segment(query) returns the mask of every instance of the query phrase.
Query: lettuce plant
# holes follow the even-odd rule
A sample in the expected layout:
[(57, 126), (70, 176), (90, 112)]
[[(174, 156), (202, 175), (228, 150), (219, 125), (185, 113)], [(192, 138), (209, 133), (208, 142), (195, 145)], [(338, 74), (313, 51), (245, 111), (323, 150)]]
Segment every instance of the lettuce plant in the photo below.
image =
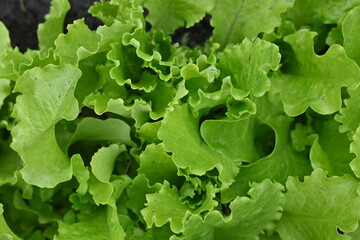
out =
[[(11, 47), (7, 28), (0, 22), (0, 239), (63, 240), (79, 239), (200, 240), (276, 240), (359, 239), (358, 221), (360, 217), (360, 45), (360, 0), (259, 0), (255, 1), (215, 0), (103, 0), (90, 7), (89, 12), (105, 24), (91, 31), (82, 19), (75, 20), (63, 34), (63, 23), (70, 6), (67, 0), (52, 0), (50, 11), (38, 28), (39, 49), (23, 52)], [(189, 28), (203, 19), (206, 14), (211, 16), (212, 36), (204, 44), (192, 48), (172, 42), (171, 35), (180, 27)]]

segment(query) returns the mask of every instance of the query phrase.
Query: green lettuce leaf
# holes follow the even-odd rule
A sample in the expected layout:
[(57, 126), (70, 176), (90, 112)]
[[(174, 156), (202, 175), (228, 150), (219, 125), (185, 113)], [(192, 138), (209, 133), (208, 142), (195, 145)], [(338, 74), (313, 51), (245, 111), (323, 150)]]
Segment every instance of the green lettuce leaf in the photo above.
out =
[[(291, 143), (290, 131), (292, 124), (292, 119), (284, 114), (282, 109), (280, 100), (277, 94), (273, 95), (267, 94), (264, 97), (257, 99), (256, 103), (258, 107), (256, 116), (265, 124), (271, 127), (275, 133), (275, 144), (274, 148), (270, 154), (249, 165), (242, 166), (236, 178), (236, 180), (231, 187), (233, 189), (240, 195), (245, 194), (249, 188), (249, 182), (259, 182), (267, 178), (275, 181), (284, 184), (289, 176), (297, 176), (302, 177), (311, 173), (312, 169), (309, 160), (305, 156), (294, 149)], [(262, 144), (273, 144), (271, 139), (267, 140)], [(265, 136), (269, 135), (268, 132)]]
[(51, 3), (50, 11), (45, 17), (45, 22), (38, 25), (37, 34), (39, 42), (39, 46), (42, 51), (45, 51), (51, 47), (54, 46), (54, 42), (57, 38), (59, 34), (63, 33), (63, 26), (65, 17), (67, 13), (70, 9), (70, 5), (68, 0), (52, 0)]
[(94, 155), (91, 160), (90, 164), (92, 168), (91, 168), (93, 175), (90, 176), (89, 187), (89, 192), (93, 195), (95, 203), (98, 205), (101, 204), (105, 205), (110, 203), (114, 190), (114, 186), (110, 181), (112, 173), (114, 168), (115, 162), (120, 153), (124, 152), (127, 149), (122, 145), (120, 146), (116, 144), (109, 145), (111, 146), (100, 148)]
[(84, 164), (83, 159), (82, 159), (80, 154), (76, 154), (71, 157), (71, 162), (73, 169), (73, 174), (74, 176), (77, 180), (79, 184), (79, 185), (76, 191), (77, 192), (80, 194), (85, 195), (88, 190), (88, 181), (90, 178), (90, 173), (87, 167), (84, 166)]
[(121, 144), (125, 144), (131, 146), (135, 143), (131, 140), (130, 131), (130, 126), (125, 122), (119, 119), (114, 118), (110, 118), (103, 120), (95, 118), (89, 117), (84, 118), (78, 123), (75, 131), (71, 137), (69, 144), (72, 144), (78, 141), (100, 141), (115, 142)]
[(54, 238), (54, 240), (96, 240), (115, 240), (124, 239), (124, 233), (120, 225), (112, 222), (111, 218), (113, 213), (111, 207), (102, 207), (98, 210), (88, 215), (80, 216), (81, 217), (79, 221), (75, 223), (66, 223), (62, 221), (59, 222), (59, 226), (58, 233)]
[[(358, 24), (357, 24), (360, 20), (360, 6), (350, 11), (347, 15), (342, 24), (342, 31), (344, 39), (343, 46), (347, 53), (347, 56), (355, 61), (360, 67), (360, 50), (357, 45), (358, 39), (360, 36), (360, 28)], [(359, 4), (360, 5), (360, 1)]]
[(354, 155), (349, 153), (350, 141), (345, 133), (339, 133), (339, 125), (336, 121), (332, 120), (324, 121), (324, 119), (320, 125), (318, 122), (316, 131), (318, 134), (313, 143), (311, 147), (309, 155), (313, 169), (320, 168), (327, 171), (329, 176), (341, 176), (345, 174), (353, 175), (353, 173), (350, 168), (349, 163), (354, 159)]
[(26, 182), (42, 187), (53, 187), (59, 183), (70, 179), (72, 175), (72, 170), (68, 158), (60, 149), (56, 141), (55, 134), (55, 124), (62, 119), (71, 120), (75, 119), (79, 112), (77, 100), (74, 97), (74, 90), (76, 83), (80, 76), (80, 71), (75, 67), (71, 65), (49, 65), (41, 69), (36, 67), (26, 72), (17, 82), (14, 91), (22, 93), (17, 99), (12, 116), (19, 121), (11, 131), (13, 139), (11, 147), (16, 150), (26, 165), (21, 171), (22, 176)]
[(330, 114), (339, 110), (341, 106), (341, 93), (340, 88), (345, 87), (356, 88), (360, 83), (358, 80), (360, 76), (360, 68), (353, 61), (346, 57), (344, 49), (339, 45), (332, 45), (324, 55), (320, 56), (315, 54), (313, 48), (313, 39), (317, 33), (306, 30), (301, 30), (284, 38), (290, 44), (295, 54), (292, 60), (281, 74), (277, 75), (274, 80), (279, 87), (281, 92), (281, 99), (283, 102), (286, 113), (291, 116), (296, 116), (301, 114), (309, 107), (321, 114)]
[(281, 18), (280, 14), (286, 11), (286, 9), (290, 7), (294, 4), (294, 0), (277, 0), (249, 1), (243, 0), (239, 1), (235, 0), (217, 0), (214, 9), (209, 13), (212, 15), (211, 24), (214, 28), (213, 41), (221, 44), (222, 49), (230, 43), (240, 43), (244, 38), (248, 38), (251, 40), (255, 39), (260, 32), (269, 33), (273, 32), (274, 28), (280, 26), (281, 22)]
[(0, 156), (1, 154), (0, 163), (0, 186), (6, 184), (6, 183), (15, 184), (17, 181), (17, 176), (16, 172), (22, 168), (23, 167), (23, 163), (22, 161), (16, 152), (11, 149), (10, 146), (9, 142), (4, 142), (0, 141)]
[(164, 180), (166, 180), (170, 183), (174, 184), (180, 181), (180, 177), (177, 176), (177, 169), (172, 159), (172, 157), (165, 153), (164, 146), (161, 144), (156, 145), (152, 144), (146, 146), (145, 150), (139, 155), (140, 161), (140, 166), (138, 170), (138, 174), (144, 174), (149, 181), (150, 186), (156, 183), (163, 183)]
[(161, 29), (167, 34), (173, 33), (175, 29), (179, 27), (184, 26), (188, 28), (198, 22), (214, 7), (215, 0), (201, 0), (197, 1), (185, 0), (145, 0), (144, 7), (149, 10), (149, 14), (146, 18), (151, 24), (153, 29)]
[(281, 239), (301, 239), (305, 240), (310, 239), (349, 239), (348, 237), (338, 234), (337, 228), (344, 232), (352, 232), (356, 230), (360, 213), (359, 182), (351, 176), (346, 175), (342, 177), (335, 176), (330, 178), (326, 177), (326, 172), (320, 169), (315, 169), (311, 176), (305, 177), (304, 182), (300, 182), (293, 177), (289, 178), (286, 184), (287, 191), (285, 194), (285, 204), (282, 218), (278, 221), (277, 230), (280, 235)]
[(249, 41), (248, 39), (244, 39), (241, 44), (228, 47), (220, 54), (218, 68), (221, 72), (220, 77), (230, 76), (233, 87), (240, 92), (238, 95), (245, 97), (251, 92), (254, 96), (259, 97), (261, 96), (270, 89), (270, 80), (267, 76), (270, 70), (275, 71), (278, 69), (281, 57), (277, 46), (269, 42), (263, 40), (257, 39), (253, 42)]
[(176, 233), (180, 233), (183, 229), (183, 225), (187, 216), (190, 214), (190, 209), (188, 206), (181, 204), (178, 200), (179, 197), (177, 189), (174, 187), (170, 187), (169, 183), (165, 181), (163, 186), (158, 193), (151, 194), (147, 194), (146, 197), (147, 202), (146, 205), (147, 207), (141, 210), (141, 215), (142, 214), (149, 228), (154, 224), (155, 226), (159, 227), (169, 222), (171, 230)]
[(11, 45), (10, 44), (10, 39), (8, 30), (3, 22), (0, 21), (0, 50), (0, 59), (4, 56), (7, 49), (10, 49)]
[(0, 202), (0, 239), (5, 240), (20, 240), (11, 230), (7, 225), (5, 220), (3, 216), (3, 211), (4, 213), (3, 206)]
[(325, 24), (337, 24), (338, 20), (343, 18), (349, 10), (360, 4), (360, 0), (351, 0), (347, 1), (337, 0), (330, 0), (332, 1), (322, 0), (315, 1), (309, 0), (296, 0), (294, 6), (287, 11), (284, 15), (286, 19), (293, 21), (298, 28), (305, 25), (313, 25), (315, 21), (320, 20)]
[[(176, 166), (184, 169), (188, 168), (192, 174), (203, 176), (206, 172), (216, 168), (219, 173), (219, 179), (226, 185), (232, 182), (238, 171), (238, 167), (239, 163), (218, 153), (205, 144), (199, 133), (199, 119), (194, 117), (187, 104), (182, 106), (174, 106), (173, 111), (169, 111), (164, 118), (163, 123), (158, 133), (159, 138), (164, 141), (163, 142), (165, 150), (172, 153), (173, 160)], [(174, 141), (174, 136), (176, 136), (176, 141)]]
[(353, 141), (350, 146), (350, 152), (354, 153), (356, 156), (350, 164), (350, 166), (353, 171), (357, 177), (360, 177), (360, 124), (359, 122), (359, 126), (353, 137)]
[(98, 49), (98, 44), (101, 38), (101, 37), (94, 32), (89, 29), (85, 23), (83, 19), (75, 21), (67, 27), (68, 31), (67, 34), (60, 34), (55, 41), (55, 50), (54, 55), (59, 57), (62, 64), (66, 63), (69, 64), (77, 65), (78, 62), (95, 53)]
[(0, 77), (0, 108), (1, 108), (4, 102), (5, 98), (9, 95), (10, 95), (11, 91), (10, 80), (6, 79), (1, 79)]
[(355, 89), (348, 89), (348, 92), (350, 97), (349, 98), (344, 100), (344, 106), (339, 110), (339, 114), (335, 115), (334, 119), (340, 123), (339, 130), (342, 132), (348, 132), (348, 136), (351, 138), (355, 133), (357, 128), (360, 121), (360, 107), (358, 103), (360, 100), (360, 87), (359, 87)]
[(184, 237), (180, 239), (191, 240), (199, 239), (208, 240), (222, 239), (226, 240), (235, 239), (253, 240), (258, 239), (258, 235), (265, 230), (269, 231), (275, 228), (273, 221), (280, 219), (284, 201), (283, 186), (277, 183), (273, 183), (268, 180), (266, 180), (260, 183), (251, 183), (251, 189), (248, 193), (249, 197), (238, 197), (230, 203), (229, 208), (231, 212), (229, 216), (224, 216), (218, 211), (212, 211), (206, 214), (203, 220), (201, 216), (191, 216), (185, 223)]
[(255, 145), (256, 123), (254, 118), (250, 117), (249, 118), (237, 120), (207, 120), (203, 122), (200, 129), (201, 135), (206, 143), (213, 149), (219, 152), (225, 156), (236, 161), (253, 162), (259, 159), (260, 155)]
[(146, 207), (146, 195), (149, 194), (153, 194), (157, 192), (161, 189), (162, 185), (158, 183), (152, 186), (149, 184), (149, 180), (142, 174), (138, 174), (133, 180), (131, 184), (127, 189), (128, 199), (127, 204), (128, 208), (132, 210), (137, 215), (142, 218), (141, 212), (140, 211)]
[(204, 186), (205, 191), (204, 200), (200, 202), (198, 207), (194, 209), (191, 205), (185, 202), (179, 201), (181, 191), (179, 192), (176, 187), (171, 187), (169, 183), (166, 180), (159, 192), (151, 194), (147, 194), (146, 197), (147, 203), (145, 204), (146, 208), (142, 209), (141, 212), (146, 223), (149, 228), (153, 225), (160, 227), (169, 222), (171, 230), (175, 233), (179, 233), (184, 231), (184, 223), (187, 218), (191, 215), (196, 215), (208, 211), (213, 210), (218, 204), (218, 202), (214, 200), (215, 196), (219, 189), (214, 188), (211, 184), (207, 184), (205, 188)]

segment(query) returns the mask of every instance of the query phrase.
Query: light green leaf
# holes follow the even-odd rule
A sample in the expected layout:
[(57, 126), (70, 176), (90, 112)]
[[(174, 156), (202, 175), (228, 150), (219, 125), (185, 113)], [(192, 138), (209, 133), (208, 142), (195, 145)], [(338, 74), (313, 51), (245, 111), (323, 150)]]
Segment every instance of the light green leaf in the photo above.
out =
[(159, 192), (151, 194), (147, 194), (146, 197), (147, 203), (144, 205), (148, 206), (140, 211), (146, 223), (149, 228), (153, 225), (160, 227), (169, 222), (171, 230), (175, 233), (181, 233), (184, 229), (184, 222), (190, 215), (194, 214), (196, 215), (205, 212), (213, 210), (219, 203), (214, 199), (218, 189), (214, 187), (210, 184), (206, 184), (206, 186), (202, 189), (205, 196), (201, 196), (201, 200), (196, 208), (187, 202), (185, 201), (179, 201), (180, 195), (175, 186), (171, 188), (169, 183), (165, 180), (163, 185)]
[(114, 0), (110, 1), (100, 1), (102, 2), (95, 1), (93, 5), (89, 8), (88, 12), (93, 16), (99, 19), (108, 26), (111, 26), (114, 22), (119, 21), (123, 23), (128, 23), (128, 20), (132, 19), (131, 15), (133, 11), (133, 7), (132, 4), (136, 2), (134, 1), (122, 0)]
[(321, 114), (330, 114), (339, 110), (342, 104), (341, 97), (341, 88), (346, 87), (355, 88), (360, 85), (359, 79), (360, 77), (360, 68), (353, 61), (346, 57), (344, 49), (339, 45), (332, 45), (324, 55), (320, 56), (315, 54), (313, 48), (313, 39), (317, 33), (306, 30), (301, 30), (284, 38), (290, 44), (294, 52), (294, 57), (281, 74), (277, 75), (274, 79), (274, 84), (281, 90), (281, 99), (283, 102), (286, 113), (291, 116), (296, 116), (302, 113), (309, 107)]
[[(358, 46), (358, 44), (360, 36), (360, 27), (358, 23), (360, 22), (360, 6), (359, 6), (350, 11), (347, 15), (342, 24), (342, 31), (344, 39), (343, 45), (348, 57), (354, 60), (360, 67), (360, 49)], [(359, 3), (360, 5), (360, 0)]]
[(49, 65), (41, 69), (39, 68), (34, 68), (24, 73), (22, 77), (18, 79), (14, 90), (23, 94), (17, 97), (12, 116), (19, 121), (11, 131), (13, 139), (11, 147), (18, 152), (21, 158), (25, 163), (25, 167), (21, 171), (23, 178), (28, 183), (42, 187), (52, 187), (61, 182), (69, 180), (72, 174), (72, 169), (69, 163), (68, 157), (60, 150), (55, 138), (55, 124), (62, 119), (71, 120), (75, 119), (79, 112), (77, 100), (74, 97), (74, 89), (81, 73), (76, 67), (69, 65)]
[(23, 68), (29, 68), (31, 65), (33, 61), (32, 57), (28, 56), (28, 54), (21, 54), (18, 48), (12, 49), (8, 49), (4, 48), (5, 52), (4, 56), (0, 58), (0, 79), (4, 78), (7, 79), (15, 81), (23, 74)]
[(199, 133), (199, 119), (194, 117), (187, 105), (181, 106), (174, 106), (174, 110), (167, 113), (164, 118), (162, 126), (158, 133), (159, 138), (163, 141), (165, 150), (173, 153), (172, 157), (174, 162), (177, 167), (185, 169), (188, 168), (192, 174), (203, 176), (206, 172), (216, 168), (219, 173), (219, 178), (222, 183), (226, 185), (231, 183), (238, 172), (238, 167), (239, 163), (218, 153), (205, 144)]
[(5, 98), (9, 95), (10, 95), (11, 91), (10, 80), (6, 79), (1, 79), (0, 77), (0, 108), (1, 108), (4, 102)]
[[(258, 107), (257, 113), (255, 116), (262, 122), (272, 128), (275, 133), (275, 147), (269, 155), (251, 164), (241, 167), (232, 188), (240, 195), (245, 194), (249, 188), (249, 182), (259, 182), (267, 178), (275, 181), (284, 184), (289, 176), (297, 176), (302, 177), (311, 173), (312, 169), (308, 158), (298, 152), (292, 147), (291, 140), (290, 131), (292, 124), (292, 119), (284, 114), (281, 105), (278, 95), (273, 96), (268, 94), (261, 98), (257, 98), (255, 102)], [(269, 138), (271, 132), (265, 132), (263, 137), (265, 141), (260, 144), (260, 146), (268, 145), (271, 146), (273, 143), (271, 138)], [(257, 130), (261, 133), (259, 127), (254, 129)]]
[[(328, 33), (328, 35), (326, 39), (326, 44), (329, 46), (336, 44), (343, 45), (343, 40), (342, 27), (343, 26), (339, 25), (335, 27)], [(346, 48), (345, 49), (346, 51)]]
[[(212, 64), (207, 67), (207, 68), (200, 70), (198, 65), (200, 65), (199, 63), (195, 64), (191, 63), (181, 68), (181, 75), (184, 80), (184, 84), (187, 91), (188, 89), (188, 95), (190, 99), (189, 102), (195, 102), (199, 100), (199, 93), (198, 95), (199, 90), (204, 91), (206, 91), (211, 83), (213, 83), (215, 76), (219, 76), (219, 70)], [(197, 61), (203, 57), (203, 55), (199, 57)]]
[(193, 107), (195, 114), (201, 113), (204, 114), (208, 114), (212, 110), (225, 105), (227, 109), (225, 115), (230, 119), (243, 119), (252, 115), (256, 113), (256, 105), (248, 98), (243, 98), (243, 93), (237, 91), (232, 85), (230, 81), (230, 77), (225, 77), (222, 81), (221, 89), (217, 91), (211, 92), (205, 92), (200, 89), (198, 91), (198, 97), (189, 99), (189, 104)]
[(281, 213), (284, 201), (283, 186), (277, 183), (273, 183), (268, 180), (266, 180), (260, 183), (252, 183), (251, 189), (248, 193), (249, 197), (238, 197), (230, 203), (230, 208), (231, 212), (229, 216), (224, 216), (218, 211), (212, 211), (206, 214), (203, 220), (200, 216), (191, 216), (185, 223), (184, 239), (189, 240), (195, 240), (199, 239), (206, 240), (215, 240), (219, 239), (230, 240), (236, 239), (253, 240), (258, 239), (258, 235), (265, 230), (271, 230), (275, 228), (273, 221), (277, 220), (281, 217)]
[(158, 183), (152, 186), (149, 185), (149, 180), (142, 174), (138, 174), (133, 180), (131, 184), (127, 189), (127, 192), (129, 200), (127, 201), (127, 205), (129, 209), (130, 209), (140, 217), (142, 217), (140, 211), (146, 207), (145, 205), (146, 201), (146, 195), (148, 194), (152, 194), (157, 192), (161, 189), (162, 185)]
[(99, 151), (94, 154), (90, 163), (92, 170), (93, 173), (97, 179), (103, 182), (109, 182), (114, 166), (117, 156), (122, 152), (126, 150), (125, 146), (120, 146), (116, 144), (109, 145), (111, 146), (100, 148)]
[(80, 221), (72, 224), (60, 221), (59, 223), (58, 234), (54, 238), (54, 240), (115, 240), (124, 239), (124, 233), (120, 225), (115, 223), (111, 220), (112, 214), (113, 216), (112, 209), (109, 205), (108, 207), (103, 207), (92, 213), (81, 217)]
[(214, 42), (220, 43), (223, 48), (230, 43), (240, 43), (244, 38), (255, 39), (259, 33), (271, 33), (274, 29), (276, 27), (280, 26), (281, 22), (281, 18), (280, 14), (286, 11), (286, 9), (290, 7), (294, 4), (294, 0), (266, 0), (256, 1), (240, 0), (242, 1), (234, 0), (216, 0), (215, 8), (209, 13), (212, 15), (211, 24), (214, 28), (213, 39)]
[(359, 87), (355, 89), (348, 89), (348, 92), (350, 97), (344, 100), (345, 106), (344, 106), (339, 110), (339, 114), (335, 115), (334, 119), (340, 123), (341, 123), (339, 130), (342, 132), (348, 132), (348, 136), (351, 138), (355, 133), (359, 123), (360, 123), (360, 104), (359, 106), (360, 98), (360, 87)]
[(296, 32), (296, 29), (293, 22), (286, 20), (282, 20), (281, 25), (272, 32), (270, 34), (264, 33), (261, 39), (264, 40), (275, 43), (282, 39), (284, 37), (288, 35), (292, 34)]
[(115, 162), (120, 153), (124, 152), (126, 149), (124, 145), (120, 146), (116, 144), (109, 145), (111, 146), (101, 148), (96, 152), (92, 158), (90, 163), (92, 170), (93, 175), (91, 175), (89, 183), (89, 191), (93, 196), (94, 200), (97, 205), (102, 204), (107, 204), (111, 201), (111, 197), (114, 191), (114, 186), (110, 182), (110, 178), (112, 174)]
[(231, 83), (236, 90), (240, 92), (238, 95), (245, 97), (251, 92), (257, 97), (261, 96), (270, 89), (270, 80), (267, 76), (270, 70), (275, 71), (278, 69), (281, 57), (277, 46), (269, 42), (263, 40), (257, 39), (253, 42), (249, 41), (248, 39), (244, 39), (241, 44), (227, 47), (219, 56), (219, 63), (217, 67), (221, 71), (220, 77), (223, 78), (227, 76), (231, 76)]
[(55, 40), (55, 44), (56, 48), (54, 54), (54, 55), (59, 57), (61, 63), (67, 63), (75, 65), (80, 61), (93, 54), (98, 50), (98, 44), (101, 39), (101, 36), (90, 30), (85, 23), (83, 19), (75, 21), (67, 27), (68, 31), (67, 34), (62, 34)]
[(139, 128), (150, 119), (149, 114), (151, 111), (151, 106), (146, 102), (141, 99), (135, 99), (132, 105), (126, 105), (122, 98), (113, 99), (108, 95), (102, 94), (90, 95), (86, 100), (86, 105), (94, 109), (95, 113), (100, 115), (106, 112), (114, 113), (129, 119), (135, 119), (134, 127)]
[(127, 85), (134, 89), (139, 90), (143, 90), (146, 92), (151, 92), (156, 86), (158, 78), (159, 79), (157, 75), (149, 72), (150, 71), (144, 71), (142, 66), (144, 61), (136, 55), (136, 48), (122, 46), (121, 44), (113, 44), (111, 50), (107, 55), (108, 59), (114, 62), (115, 66), (110, 70), (110, 74), (111, 78), (116, 80), (116, 81), (120, 86)]
[[(351, 238), (351, 239), (355, 240), (360, 239), (360, 229), (359, 226), (355, 232), (347, 233), (346, 235), (350, 236)], [(359, 221), (358, 224), (359, 225), (360, 225)]]
[[(97, 34), (102, 36), (102, 38), (100, 42), (99, 43), (99, 52), (104, 51), (111, 49), (111, 44), (117, 43), (121, 43), (122, 37), (125, 33), (130, 33), (134, 27), (132, 24), (124, 24), (116, 20), (115, 19), (114, 23), (109, 26), (101, 26), (97, 28), (96, 32)], [(106, 3), (108, 2), (103, 2)]]
[(8, 31), (4, 23), (0, 21), (0, 59), (5, 55), (6, 49), (9, 49), (11, 47), (10, 42), (9, 32)]
[(23, 164), (22, 160), (20, 158), (16, 152), (11, 149), (8, 142), (4, 142), (0, 141), (0, 186), (1, 186), (7, 183), (14, 184), (17, 182), (17, 176), (16, 172), (22, 168)]
[(138, 131), (138, 133), (142, 139), (143, 138), (148, 144), (154, 143), (156, 144), (160, 142), (160, 140), (157, 135), (158, 131), (161, 126), (161, 121), (156, 121), (158, 122), (150, 122), (146, 123), (143, 125), (141, 127)]
[(114, 22), (119, 11), (119, 6), (115, 4), (114, 3), (113, 5), (114, 1), (104, 1), (98, 2), (96, 1), (88, 10), (91, 15), (99, 19), (108, 26), (111, 26)]
[(337, 232), (337, 228), (344, 232), (352, 232), (356, 230), (358, 221), (360, 217), (360, 204), (359, 189), (360, 183), (352, 177), (346, 175), (342, 177), (335, 176), (330, 178), (326, 177), (326, 172), (320, 169), (316, 169), (310, 176), (305, 177), (304, 182), (300, 182), (293, 177), (289, 178), (286, 184), (287, 191), (285, 194), (285, 203), (283, 215), (276, 226), (282, 240), (299, 239), (303, 240), (324, 239), (329, 239), (338, 240), (350, 238)]
[(87, 96), (99, 90), (103, 86), (106, 81), (105, 79), (106, 75), (103, 74), (104, 68), (103, 64), (105, 64), (107, 60), (105, 54), (100, 53), (100, 54), (91, 55), (85, 59), (79, 62), (78, 67), (81, 71), (82, 75), (77, 84), (75, 92), (75, 96), (81, 105), (80, 106), (82, 109), (84, 100)]
[(87, 167), (84, 166), (84, 163), (82, 159), (80, 154), (76, 154), (71, 157), (71, 163), (73, 167), (73, 173), (79, 184), (79, 186), (76, 191), (77, 192), (81, 194), (85, 195), (88, 189), (88, 181), (90, 177), (90, 173)]
[(360, 4), (360, 0), (350, 0), (346, 1), (340, 0), (319, 0), (315, 1), (311, 0), (296, 0), (293, 8), (288, 9), (284, 16), (287, 19), (293, 21), (298, 28), (305, 25), (313, 25), (315, 21), (319, 19), (325, 24), (336, 24), (340, 18), (341, 20), (347, 12), (356, 6)]
[(356, 156), (350, 164), (351, 169), (352, 169), (356, 176), (360, 178), (360, 124), (359, 122), (359, 126), (353, 137), (353, 141), (350, 146), (350, 152), (354, 153)]
[(45, 22), (38, 25), (37, 34), (39, 42), (39, 46), (42, 51), (46, 50), (53, 46), (54, 42), (57, 38), (59, 34), (63, 33), (63, 28), (65, 16), (70, 9), (70, 5), (68, 0), (52, 0), (51, 3), (50, 11), (45, 17)]
[(255, 143), (256, 126), (255, 119), (251, 117), (247, 118), (238, 120), (207, 120), (203, 122), (200, 129), (201, 135), (206, 143), (213, 149), (227, 157), (236, 161), (253, 162), (259, 159), (259, 153), (256, 148)]
[(295, 150), (299, 152), (306, 150), (306, 146), (311, 146), (314, 142), (314, 141), (317, 136), (314, 132), (313, 127), (310, 125), (304, 125), (300, 123), (296, 123), (295, 125), (295, 129), (291, 131), (291, 136), (292, 144)]
[(315, 130), (318, 134), (310, 150), (310, 158), (313, 169), (320, 168), (327, 171), (329, 176), (341, 176), (345, 174), (353, 175), (352, 174), (349, 164), (354, 158), (354, 155), (349, 153), (350, 141), (345, 133), (340, 133), (338, 129), (338, 123), (333, 120), (328, 120), (321, 123), (316, 124), (318, 129)]
[(170, 84), (166, 84), (165, 82), (161, 81), (162, 82), (158, 82), (154, 90), (149, 93), (143, 94), (142, 99), (143, 99), (151, 104), (151, 108), (152, 110), (150, 114), (151, 119), (156, 120), (165, 116), (166, 110), (171, 102), (172, 102), (174, 98), (176, 93), (176, 89)]
[(3, 211), (4, 213), (3, 206), (0, 202), (0, 239), (3, 240), (20, 240), (11, 230), (8, 226), (3, 216)]
[(178, 201), (179, 197), (177, 189), (175, 187), (171, 188), (169, 183), (165, 181), (163, 186), (158, 193), (150, 194), (146, 194), (147, 207), (140, 211), (146, 222), (148, 227), (151, 228), (153, 224), (158, 227), (162, 226), (168, 222), (170, 223), (170, 227), (173, 232), (178, 233), (183, 231), (183, 225), (187, 216), (190, 214), (190, 210), (187, 206), (182, 204)]
[(78, 141), (104, 141), (115, 142), (121, 144), (126, 144), (131, 146), (135, 145), (134, 144), (131, 139), (130, 134), (130, 126), (125, 122), (119, 119), (114, 118), (110, 118), (103, 120), (95, 118), (87, 117), (81, 120), (77, 125), (77, 127), (73, 135), (69, 144), (72, 144)]
[(179, 27), (184, 26), (188, 28), (201, 20), (214, 6), (215, 0), (200, 0), (196, 1), (186, 0), (145, 0), (144, 6), (149, 10), (149, 14), (146, 19), (149, 21), (154, 29), (161, 29), (167, 34), (173, 33), (175, 29)]
[(144, 174), (149, 180), (149, 182), (152, 186), (156, 183), (163, 183), (164, 179), (171, 183), (174, 184), (180, 180), (180, 177), (177, 176), (177, 169), (173, 161), (172, 162), (172, 157), (165, 153), (164, 148), (162, 144), (154, 145), (156, 144), (150, 144), (152, 145), (147, 145), (146, 149), (139, 155), (140, 161), (140, 167), (138, 170), (138, 174)]

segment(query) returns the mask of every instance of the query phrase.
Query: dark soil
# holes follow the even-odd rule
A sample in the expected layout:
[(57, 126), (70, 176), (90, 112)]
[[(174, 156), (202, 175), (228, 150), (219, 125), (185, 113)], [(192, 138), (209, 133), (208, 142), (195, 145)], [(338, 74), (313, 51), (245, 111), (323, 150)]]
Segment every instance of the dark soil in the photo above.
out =
[[(0, 19), (6, 26), (9, 29), (12, 45), (19, 47), (20, 51), (24, 52), (27, 48), (34, 49), (38, 49), (38, 41), (36, 31), (39, 23), (44, 22), (44, 16), (49, 12), (50, 4), (50, 0), (0, 0)], [(212, 34), (212, 28), (209, 23), (211, 16), (207, 15), (203, 20), (192, 27), (188, 29), (182, 27), (176, 30), (172, 36), (173, 42), (178, 42), (182, 45), (187, 45), (190, 47), (194, 47), (197, 45), (202, 45)], [(66, 32), (66, 25), (73, 22), (75, 19), (84, 18), (86, 23), (91, 29), (95, 29), (100, 25), (102, 25), (101, 21), (91, 16), (87, 11), (94, 1), (100, 1), (98, 0), (69, 0), (71, 8), (66, 17), (64, 27), (64, 32)], [(23, 7), (21, 3), (23, 1)]]
[[(27, 48), (36, 49), (38, 48), (38, 42), (36, 32), (39, 23), (44, 22), (44, 16), (49, 12), (50, 6), (50, 0), (23, 0), (24, 6), (21, 6), (21, 0), (0, 0), (0, 19), (6, 26), (9, 29), (11, 41), (13, 46), (18, 46), (23, 53)], [(65, 25), (72, 22), (76, 19), (84, 17), (86, 22), (91, 29), (94, 29), (102, 23), (99, 20), (90, 16), (87, 12), (88, 8), (95, 0), (70, 0), (71, 8), (66, 17), (65, 21)]]
[(206, 15), (201, 21), (190, 28), (181, 27), (176, 30), (172, 37), (173, 42), (177, 42), (181, 44), (182, 45), (186, 45), (192, 48), (198, 45), (203, 45), (207, 39), (211, 37), (213, 29), (213, 28), (210, 24), (211, 15)]

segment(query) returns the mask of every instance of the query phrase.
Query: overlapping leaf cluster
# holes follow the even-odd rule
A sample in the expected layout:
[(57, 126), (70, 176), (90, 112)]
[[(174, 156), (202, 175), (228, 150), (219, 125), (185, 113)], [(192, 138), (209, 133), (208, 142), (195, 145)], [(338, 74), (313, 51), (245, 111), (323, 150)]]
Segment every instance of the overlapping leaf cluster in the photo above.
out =
[[(289, 240), (338, 239), (357, 239), (360, 235), (357, 229), (360, 216), (360, 45), (360, 0), (259, 0), (255, 1), (215, 0), (111, 0), (96, 2), (88, 11), (105, 24), (92, 32), (81, 19), (67, 26), (66, 34), (62, 33), (63, 21), (70, 6), (67, 0), (53, 0), (49, 14), (38, 29), (39, 50), (28, 50), (25, 54), (11, 47), (7, 28), (0, 22), (0, 239), (67, 239), (140, 239), (144, 240), (277, 239)], [(192, 27), (206, 15), (211, 15), (211, 24), (214, 28), (212, 37), (203, 45), (193, 49), (171, 43), (170, 35), (180, 26)], [(145, 17), (144, 8), (150, 13)], [(146, 29), (146, 21), (152, 26)]]

